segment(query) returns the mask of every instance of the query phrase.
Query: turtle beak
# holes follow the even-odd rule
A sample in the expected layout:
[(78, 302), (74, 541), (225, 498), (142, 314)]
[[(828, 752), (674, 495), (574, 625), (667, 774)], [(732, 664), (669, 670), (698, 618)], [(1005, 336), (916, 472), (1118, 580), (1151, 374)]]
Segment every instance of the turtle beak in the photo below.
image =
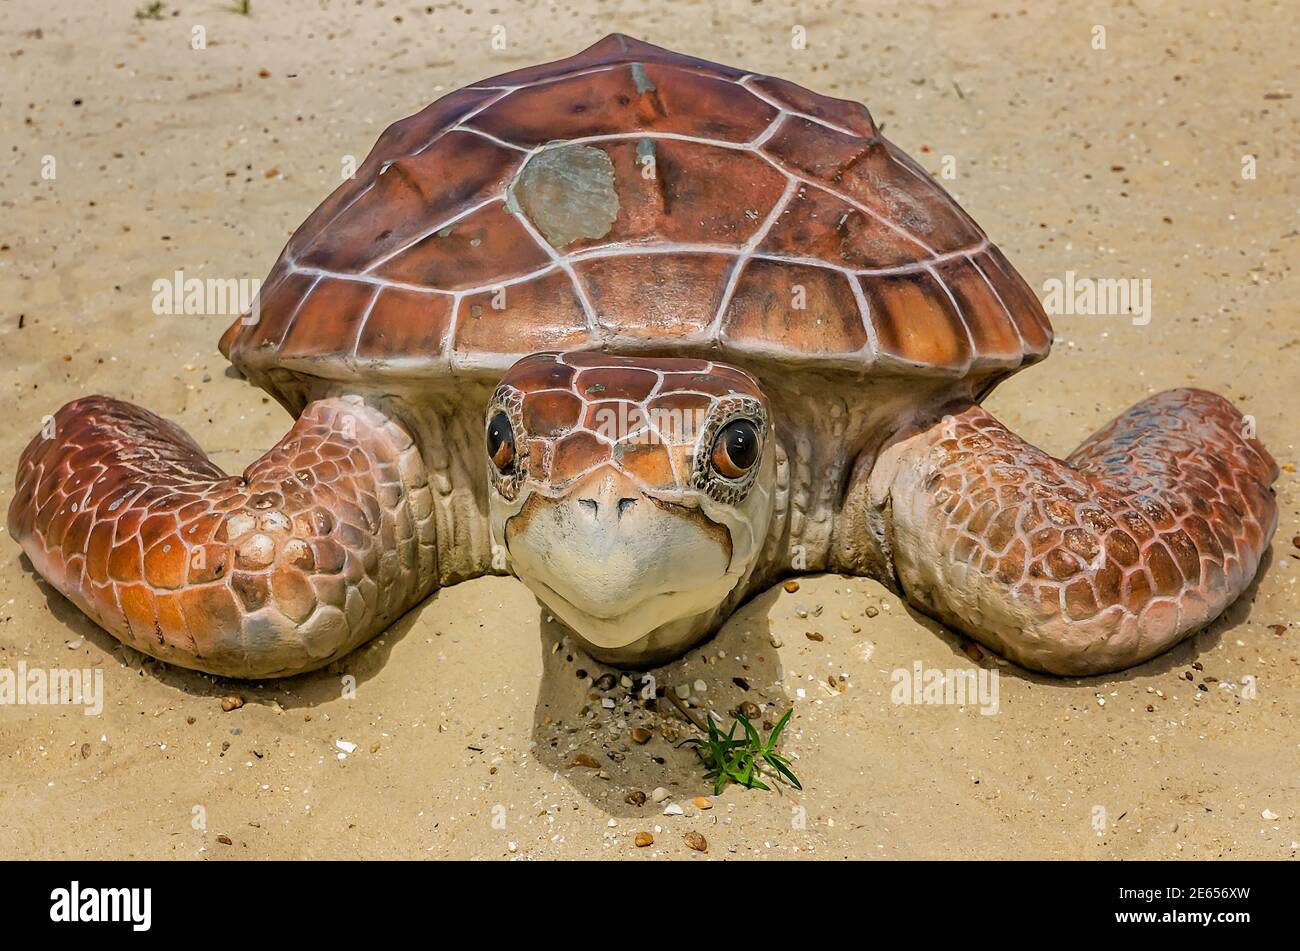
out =
[(506, 543), (515, 572), (557, 614), (579, 634), (598, 647), (622, 647), (637, 640), (656, 627), (717, 603), (719, 584), (733, 585), (735, 578), (726, 578), (732, 555), (729, 530), (709, 520), (699, 509), (668, 503), (645, 493), (631, 480), (611, 467), (601, 467), (580, 480), (558, 499), (535, 492), (506, 526)]

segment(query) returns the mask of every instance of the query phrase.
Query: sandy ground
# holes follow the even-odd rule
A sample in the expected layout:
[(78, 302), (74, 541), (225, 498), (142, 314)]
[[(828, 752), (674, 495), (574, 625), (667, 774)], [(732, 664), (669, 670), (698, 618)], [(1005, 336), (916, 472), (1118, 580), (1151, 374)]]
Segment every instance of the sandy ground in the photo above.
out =
[[(1085, 276), (1151, 278), (1155, 308), (1146, 327), (1121, 318), (1059, 317), (1054, 357), (1004, 385), (988, 403), (1007, 424), (1051, 451), (1063, 452), (1128, 404), (1165, 387), (1196, 383), (1236, 399), (1283, 465), (1279, 535), (1257, 585), (1211, 627), (1165, 656), (1120, 675), (1084, 680), (1047, 679), (983, 658), (1000, 676), (999, 711), (891, 703), (893, 669), (976, 666), (954, 638), (872, 582), (824, 575), (756, 599), (710, 643), (657, 674), (660, 683), (708, 685), (693, 701), (725, 710), (746, 699), (796, 713), (785, 742), (805, 790), (727, 791), (703, 811), (691, 799), (708, 791), (693, 754), (659, 732), (681, 718), (621, 708), (580, 717), (601, 667), (567, 646), (520, 582), (492, 577), (439, 592), (379, 639), (325, 672), (251, 688), (165, 667), (120, 647), (34, 576), (9, 538), (0, 542), (0, 666), (102, 668), (107, 698), (100, 717), (64, 707), (0, 707), (0, 857), (836, 857), (1289, 858), (1300, 852), (1300, 623), (1296, 381), (1300, 379), (1300, 320), (1285, 287), (1297, 264), (1296, 16), (1286, 3), (1003, 4), (891, 2), (790, 6), (776, 2), (485, 4), (254, 0), (249, 18), (214, 3), (166, 3), (160, 20), (135, 19), (135, 1), (9, 0), (0, 9), (0, 183), (0, 357), (6, 424), (0, 432), (0, 506), (9, 504), (14, 460), (45, 415), (75, 396), (98, 391), (137, 401), (182, 423), (226, 469), (239, 469), (280, 437), (290, 421), (257, 390), (228, 376), (214, 344), (227, 319), (155, 316), (150, 284), (168, 275), (262, 277), (293, 228), (337, 183), (344, 155), (363, 156), (383, 126), (455, 87), (513, 67), (568, 55), (614, 29), (867, 102), (890, 136), (936, 173), (951, 154), (958, 176), (946, 184), (1036, 287), (1071, 270)], [(684, 814), (624, 802), (629, 791), (664, 788)], [(657, 733), (645, 747), (630, 742), (627, 731), (645, 721)], [(247, 705), (225, 714), (218, 699), (238, 689)], [(708, 853), (687, 850), (685, 832), (705, 834)], [(807, 28), (808, 48), (791, 49), (793, 23)], [(190, 49), (194, 25), (206, 27), (207, 49)], [(1242, 179), (1243, 155), (1257, 155), (1257, 177)], [(492, 26), (505, 26), (506, 50), (491, 49)], [(577, 752), (592, 756), (601, 769), (569, 766)], [(1106, 28), (1106, 49), (1093, 49), (1094, 26)], [(649, 849), (632, 844), (643, 829), (657, 838)]]

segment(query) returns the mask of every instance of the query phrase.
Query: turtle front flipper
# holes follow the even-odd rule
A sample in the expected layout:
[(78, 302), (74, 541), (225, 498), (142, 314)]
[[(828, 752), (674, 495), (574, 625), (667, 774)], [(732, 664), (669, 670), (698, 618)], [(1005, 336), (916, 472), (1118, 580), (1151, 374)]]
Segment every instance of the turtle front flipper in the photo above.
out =
[(251, 678), (284, 676), (322, 666), (378, 633), (428, 593), (434, 582), (433, 525), (428, 484), (418, 448), (403, 427), (355, 397), (331, 398), (310, 403), (284, 439), (239, 476), (226, 476), (179, 427), (141, 408), (102, 396), (91, 396), (65, 405), (22, 454), (7, 523), (39, 573), (101, 626), (128, 645), (167, 662), (220, 675)]
[(883, 491), (886, 532), (899, 585), (918, 608), (1027, 667), (1058, 674), (1083, 675), (1123, 669), (1162, 652), (1221, 613), (1251, 582), (1277, 523), (1277, 507), (1270, 487), (1278, 468), (1243, 417), (1227, 400), (1205, 391), (1182, 389), (1157, 394), (1135, 405), (1061, 461), (1024, 442), (981, 408), (972, 405), (885, 450), (871, 481)]

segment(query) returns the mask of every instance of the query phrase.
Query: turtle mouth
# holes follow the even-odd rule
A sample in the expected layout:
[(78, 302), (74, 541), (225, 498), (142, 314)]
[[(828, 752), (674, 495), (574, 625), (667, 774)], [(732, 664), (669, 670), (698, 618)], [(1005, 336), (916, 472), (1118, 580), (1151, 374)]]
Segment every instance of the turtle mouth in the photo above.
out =
[(673, 623), (716, 610), (739, 579), (731, 571), (732, 547), (729, 529), (712, 521), (697, 508), (666, 504), (639, 493), (627, 481), (607, 476), (587, 482), (582, 490), (557, 498), (535, 492), (504, 525), (504, 539), (513, 570), (551, 611), (586, 642), (597, 649), (622, 649)]
[(590, 653), (598, 656), (611, 656), (611, 652), (633, 647), (647, 640), (675, 640), (688, 631), (677, 632), (681, 622), (709, 612), (718, 607), (731, 585), (718, 585), (722, 590), (692, 592), (668, 591), (649, 594), (619, 613), (599, 614), (579, 606), (543, 581), (531, 578), (528, 583), (538, 597), (584, 644)]
[(681, 596), (682, 592), (674, 590), (639, 592), (623, 595), (600, 592), (593, 598), (587, 592), (563, 591), (561, 582), (554, 579), (550, 582), (534, 576), (529, 579), (529, 583), (536, 586), (536, 594), (562, 614), (575, 616), (587, 622), (618, 629), (629, 628), (627, 635), (621, 635), (616, 639), (623, 640), (625, 636), (631, 636), (637, 615), (650, 616), (654, 614), (653, 607)]
[(637, 538), (601, 537), (575, 529), (571, 503), (534, 497), (539, 511), (521, 513), (520, 524), (507, 525), (507, 547), (515, 573), (572, 631), (597, 648), (622, 648), (635, 643), (665, 625), (718, 608), (738, 579), (729, 573), (730, 544), (721, 544), (714, 533), (696, 529), (693, 520), (663, 515), (663, 524)]

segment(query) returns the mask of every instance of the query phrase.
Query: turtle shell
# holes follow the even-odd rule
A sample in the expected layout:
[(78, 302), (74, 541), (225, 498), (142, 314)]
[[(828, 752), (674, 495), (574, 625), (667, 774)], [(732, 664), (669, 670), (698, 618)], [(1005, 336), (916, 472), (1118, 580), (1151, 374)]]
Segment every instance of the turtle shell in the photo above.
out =
[(387, 128), (353, 178), (339, 187), (296, 231), (261, 289), (256, 314), (235, 321), (220, 346), (239, 368), (258, 377), (279, 368), (332, 379), (498, 374), (523, 355), (542, 350), (599, 350), (627, 354), (688, 355), (743, 364), (760, 361), (860, 372), (997, 378), (1047, 355), (1053, 333), (1037, 298), (981, 230), (922, 168), (882, 137), (864, 105), (822, 96), (783, 80), (728, 68), (614, 34), (570, 59), (516, 71), (464, 88)]

